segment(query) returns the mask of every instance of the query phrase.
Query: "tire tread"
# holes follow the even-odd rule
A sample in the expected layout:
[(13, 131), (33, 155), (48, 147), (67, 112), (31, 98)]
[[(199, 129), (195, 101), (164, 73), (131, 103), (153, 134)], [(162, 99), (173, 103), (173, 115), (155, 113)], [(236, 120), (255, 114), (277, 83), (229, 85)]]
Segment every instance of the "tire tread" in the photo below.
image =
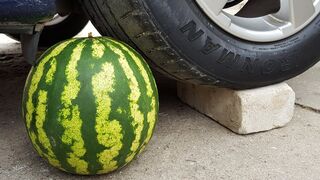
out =
[[(197, 66), (181, 57), (169, 44), (165, 36), (157, 26), (152, 16), (141, 0), (122, 0), (124, 1), (110, 0), (105, 1), (97, 0), (88, 1), (86, 0), (80, 0), (84, 4), (84, 8), (93, 22), (94, 25), (100, 30), (102, 34), (108, 34), (129, 44), (139, 51), (143, 53), (144, 57), (147, 57), (149, 64), (158, 71), (174, 79), (195, 84), (223, 86), (232, 87), (232, 84), (228, 84), (227, 82), (219, 80), (216, 77), (210, 76)], [(100, 8), (105, 6), (108, 8)]]

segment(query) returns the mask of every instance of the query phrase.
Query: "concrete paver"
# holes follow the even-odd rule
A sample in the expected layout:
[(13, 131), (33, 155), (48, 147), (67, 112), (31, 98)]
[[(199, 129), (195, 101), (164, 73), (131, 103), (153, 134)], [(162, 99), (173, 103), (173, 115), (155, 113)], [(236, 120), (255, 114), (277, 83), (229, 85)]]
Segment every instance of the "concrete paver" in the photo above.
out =
[(292, 119), (294, 113), (295, 103), (295, 94), (291, 87), (286, 83), (281, 83), (259, 88), (244, 90), (235, 90), (223, 88), (211, 87), (178, 82), (177, 85), (177, 95), (179, 99), (201, 113), (209, 117), (236, 133), (244, 135), (260, 132), (268, 131), (274, 129), (286, 126)]

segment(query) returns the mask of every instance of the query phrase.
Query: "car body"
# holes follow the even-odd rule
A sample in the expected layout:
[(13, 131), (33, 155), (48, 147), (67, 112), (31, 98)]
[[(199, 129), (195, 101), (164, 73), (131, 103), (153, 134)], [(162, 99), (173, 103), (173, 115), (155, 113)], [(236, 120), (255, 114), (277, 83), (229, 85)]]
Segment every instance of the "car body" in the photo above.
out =
[(9, 33), (33, 33), (34, 28), (36, 24), (42, 23), (48, 21), (57, 13), (56, 8), (55, 0), (2, 0), (0, 3), (0, 32)]
[[(73, 37), (75, 35), (87, 24), (88, 20), (87, 16), (79, 9), (73, 9), (73, 4), (77, 2), (73, 0), (64, 1), (66, 0), (2, 0), (0, 3), (0, 33), (4, 33), (21, 42), (23, 54), (27, 62), (31, 64), (35, 63), (38, 45), (46, 48), (62, 40)], [(58, 9), (59, 13), (64, 15), (64, 17), (58, 15)], [(68, 30), (64, 28), (68, 26)], [(65, 9), (67, 12), (63, 13)], [(40, 39), (40, 34), (42, 35)]]

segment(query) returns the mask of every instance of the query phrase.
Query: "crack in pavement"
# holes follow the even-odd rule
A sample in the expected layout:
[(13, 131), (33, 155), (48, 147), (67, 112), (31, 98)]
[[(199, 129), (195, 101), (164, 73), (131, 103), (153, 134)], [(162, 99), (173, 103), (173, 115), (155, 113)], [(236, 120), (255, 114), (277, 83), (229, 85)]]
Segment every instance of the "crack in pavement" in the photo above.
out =
[(320, 109), (318, 109), (308, 106), (298, 103), (295, 103), (295, 105), (303, 109), (314, 112), (318, 114), (320, 114)]

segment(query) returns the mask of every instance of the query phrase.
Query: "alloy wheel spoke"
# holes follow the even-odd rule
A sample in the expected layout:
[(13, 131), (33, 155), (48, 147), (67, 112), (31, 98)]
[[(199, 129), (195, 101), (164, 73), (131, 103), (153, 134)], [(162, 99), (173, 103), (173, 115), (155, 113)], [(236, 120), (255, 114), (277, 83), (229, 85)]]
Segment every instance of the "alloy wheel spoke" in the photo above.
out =
[(222, 11), (226, 4), (227, 4), (228, 0), (196, 0), (199, 2), (197, 3), (203, 4), (204, 10), (207, 11), (212, 11), (210, 12), (216, 14), (214, 15), (219, 15)]
[(316, 10), (313, 4), (314, 0), (281, 0), (281, 7), (279, 11), (275, 16), (279, 19), (283, 21), (290, 22), (292, 23), (294, 27), (298, 27), (302, 25), (306, 22), (313, 16)]
[[(245, 7), (242, 9), (242, 13), (235, 14), (233, 9), (224, 9), (226, 4), (233, 1), (227, 0), (195, 0), (199, 6), (207, 16), (214, 23), (226, 31), (240, 38), (247, 40), (261, 42), (266, 42), (277, 41), (288, 37), (298, 32), (308, 25), (308, 24), (320, 14), (320, 0), (245, 0), (240, 3), (247, 3)], [(268, 7), (268, 9), (264, 9), (263, 7)], [(273, 5), (273, 8), (270, 6)]]

